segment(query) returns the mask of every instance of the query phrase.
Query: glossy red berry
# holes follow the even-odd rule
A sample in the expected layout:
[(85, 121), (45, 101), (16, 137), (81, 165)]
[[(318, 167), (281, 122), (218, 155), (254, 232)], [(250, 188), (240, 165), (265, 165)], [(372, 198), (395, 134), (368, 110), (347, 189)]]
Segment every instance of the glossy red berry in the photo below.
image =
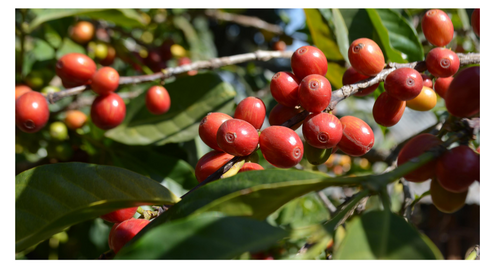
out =
[(281, 168), (291, 168), (300, 162), (302, 158), (304, 149), (303, 144), (298, 135), (291, 129), (281, 126), (271, 126), (262, 131), (259, 138), (260, 148), (265, 159), (273, 166)]
[(450, 85), (454, 78), (452, 77), (439, 78), (436, 80), (435, 81), (434, 89), (435, 91), (440, 97), (445, 98), (445, 95)]
[(238, 172), (239, 173), (247, 171), (256, 170), (264, 170), (264, 168), (260, 165), (256, 163), (254, 163), (248, 162), (247, 164), (246, 162)]
[(353, 156), (359, 156), (363, 155), (369, 151), (373, 147), (375, 139), (374, 134), (372, 130), (369, 125), (362, 120), (356, 117), (352, 116), (345, 116), (339, 119), (342, 124), (343, 132), (342, 138), (338, 144), (338, 148), (348, 155)]
[(466, 198), (468, 194), (468, 190), (464, 192), (460, 193), (454, 193), (446, 190), (440, 185), (436, 179), (432, 179), (430, 186), (430, 192), (432, 201), (436, 208), (440, 211), (444, 213), (453, 213), (457, 211), (462, 208), (465, 203)]
[(105, 95), (111, 92), (113, 92), (118, 88), (119, 82), (119, 76), (118, 72), (114, 69), (110, 67), (102, 67), (96, 72), (92, 78), (91, 88), (95, 92), (100, 95)]
[(458, 71), (460, 64), (459, 59), (455, 52), (445, 48), (440, 48), (438, 47), (433, 49), (427, 54), (426, 59), (426, 65), (428, 70), (433, 76), (438, 77), (449, 77), (454, 75)]
[(423, 81), (422, 77), (420, 73), (414, 69), (410, 68), (399, 68), (390, 73), (386, 78), (384, 83), (385, 91), (392, 97), (403, 101), (410, 100), (414, 98), (419, 95), (423, 87)]
[[(442, 142), (440, 139), (433, 135), (428, 133), (425, 133), (418, 135), (413, 138), (405, 144), (399, 153), (397, 162), (398, 166), (400, 166), (405, 163), (412, 159), (417, 157), (424, 153), (431, 148), (441, 144)], [(436, 160), (432, 160), (419, 168), (403, 176), (405, 179), (412, 182), (421, 182), (425, 181), (434, 177), (435, 175)]]
[(375, 76), (383, 70), (385, 63), (384, 55), (380, 48), (374, 41), (367, 38), (361, 38), (352, 42), (349, 48), (348, 55), (349, 60), (353, 68), (358, 72), (366, 76)]
[(78, 21), (70, 30), (70, 37), (76, 42), (82, 44), (84, 44), (93, 39), (95, 32), (95, 28), (92, 23), (91, 23), (87, 21)]
[(57, 61), (56, 66), (56, 73), (62, 80), (63, 85), (68, 88), (82, 85), (91, 83), (91, 80), (96, 71), (96, 65), (94, 61), (86, 55), (78, 53), (70, 53), (63, 56)]
[(327, 60), (323, 52), (319, 49), (313, 46), (302, 46), (295, 51), (291, 58), (291, 65), (294, 75), (300, 80), (309, 75), (316, 74), (324, 76), (326, 75), (328, 69), (328, 65)]
[(201, 120), (199, 127), (199, 135), (203, 142), (211, 148), (222, 152), (224, 151), (218, 146), (217, 141), (217, 132), (222, 123), (228, 120), (233, 118), (226, 114), (218, 112), (213, 112), (215, 113), (210, 113)]
[(451, 20), (446, 13), (441, 10), (436, 9), (432, 9), (427, 12), (422, 19), (422, 30), (427, 40), (432, 44), (439, 47), (442, 47), (448, 44), (452, 40), (454, 32), (453, 24)]
[(423, 81), (423, 86), (430, 87), (428, 88), (433, 88), (433, 82), (430, 76), (429, 76), (425, 74), (421, 74)]
[(170, 108), (171, 103), (170, 96), (167, 90), (162, 86), (153, 86), (148, 89), (148, 90), (145, 97), (145, 101), (147, 109), (153, 114), (159, 115), (162, 114), (167, 113)]
[(65, 123), (69, 129), (75, 130), (79, 128), (83, 127), (87, 120), (87, 116), (81, 111), (75, 110), (71, 110), (66, 112)]
[(337, 145), (340, 140), (341, 140), (343, 132), (342, 125), (340, 121), (337, 117), (332, 114), (326, 113), (320, 113), (318, 114), (312, 114), (307, 117), (304, 121), (302, 129), (304, 137), (307, 143), (317, 148), (324, 149), (331, 148)]
[(17, 85), (15, 88), (15, 100), (16, 100), (22, 95), (27, 92), (33, 91), (29, 86), (23, 85)]
[(272, 78), (270, 86), (271, 93), (274, 99), (279, 103), (285, 106), (290, 107), (294, 107), (299, 105), (298, 90), (298, 85), (300, 84), (300, 80), (292, 73), (288, 72), (277, 72)]
[(117, 254), (123, 247), (128, 242), (146, 226), (149, 224), (149, 221), (144, 219), (132, 219), (134, 218), (123, 221), (119, 224), (114, 226), (109, 236), (109, 240), (110, 248)]
[(199, 182), (203, 182), (209, 176), (215, 172), (233, 158), (233, 156), (227, 153), (216, 151), (211, 151), (200, 158), (196, 165), (195, 170), (195, 175), (198, 181)]
[(255, 151), (258, 145), (258, 140), (259, 138), (257, 130), (249, 123), (243, 120), (239, 119), (231, 119), (224, 122), (219, 128), (217, 134), (217, 143), (220, 148), (227, 153), (236, 156), (245, 156), (250, 155), (254, 151)]
[(479, 112), (480, 102), (479, 104), (480, 96), (479, 97), (480, 89), (480, 66), (474, 66), (465, 69), (459, 72), (452, 81), (444, 97), (447, 110), (453, 115), (459, 117), (468, 117), (476, 114)]
[[(269, 117), (268, 119), (271, 126), (277, 125), (281, 125), (296, 115), (304, 111), (304, 109), (300, 107), (296, 108), (292, 107), (288, 107), (281, 104), (277, 104), (270, 112)], [(295, 130), (302, 125), (303, 121), (303, 120), (291, 127), (292, 130)]]
[(480, 9), (474, 9), (474, 10), (471, 16), (471, 22), (472, 28), (474, 32), (477, 36), (480, 36)]
[(124, 102), (122, 98), (118, 95), (112, 92), (109, 93), (109, 94), (97, 97), (92, 104), (90, 113), (92, 121), (96, 126), (104, 130), (111, 129), (121, 124), (125, 117), (126, 113), (126, 107)]
[[(347, 85), (354, 84), (360, 81), (370, 78), (369, 76), (366, 76), (356, 71), (353, 67), (349, 67), (345, 72), (343, 75), (342, 79), (342, 83), (343, 85)], [(353, 95), (358, 96), (365, 96), (373, 92), (378, 88), (379, 84), (380, 83), (377, 83), (367, 88), (361, 89), (356, 93)]]
[(129, 219), (133, 217), (136, 212), (138, 207), (131, 207), (133, 208), (129, 208), (121, 209), (117, 210), (104, 215), (100, 216), (103, 220), (113, 223), (119, 223)]
[(299, 86), (299, 98), (301, 106), (306, 110), (313, 113), (319, 113), (326, 109), (330, 102), (331, 96), (332, 91), (330, 82), (326, 78), (321, 75), (313, 74), (315, 75), (309, 75), (303, 79)]
[(261, 99), (254, 97), (247, 97), (240, 102), (237, 107), (234, 114), (234, 118), (244, 120), (248, 122), (252, 125), (257, 129), (261, 128), (265, 119), (266, 113), (266, 109), (265, 105)]
[(438, 160), (435, 171), (439, 184), (445, 189), (450, 192), (459, 193), (467, 191), (469, 187), (474, 181), (479, 179), (479, 165), (480, 163), (479, 154), (466, 145), (460, 145), (460, 146), (450, 149), (443, 154)]
[(374, 118), (377, 123), (383, 126), (387, 127), (391, 127), (399, 122), (404, 112), (406, 106), (406, 102), (392, 97), (386, 92), (384, 92), (377, 98), (374, 104), (372, 112)]
[(21, 130), (28, 133), (33, 133), (38, 131), (45, 126), (48, 121), (49, 117), (49, 109), (48, 104), (46, 99), (43, 95), (38, 92), (33, 91), (29, 91), (20, 96), (16, 101), (15, 110), (15, 118), (17, 127)]

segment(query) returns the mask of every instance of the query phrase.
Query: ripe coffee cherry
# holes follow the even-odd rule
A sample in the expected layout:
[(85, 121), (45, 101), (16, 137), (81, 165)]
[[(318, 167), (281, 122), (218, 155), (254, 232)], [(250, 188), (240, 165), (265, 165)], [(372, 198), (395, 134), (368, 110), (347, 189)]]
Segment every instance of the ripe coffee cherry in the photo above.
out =
[(83, 127), (87, 120), (87, 116), (82, 112), (77, 110), (71, 110), (66, 112), (66, 116), (64, 121), (68, 128), (74, 130)]
[(423, 86), (430, 87), (428, 88), (433, 88), (433, 83), (430, 76), (429, 76), (425, 74), (421, 74), (423, 81)]
[[(178, 65), (181, 66), (191, 64), (191, 62), (190, 58), (186, 57), (182, 57), (178, 59)], [(190, 76), (193, 76), (197, 74), (199, 72), (196, 70), (191, 70), (186, 73)], [(172, 46), (172, 50), (173, 49), (176, 44)], [(183, 50), (183, 47), (182, 48)]]
[(313, 113), (319, 113), (326, 109), (329, 104), (331, 97), (331, 86), (330, 82), (326, 78), (321, 75), (313, 74), (314, 75), (309, 75), (303, 79), (299, 86), (299, 98), (301, 106), (306, 110)]
[(437, 97), (434, 91), (430, 88), (423, 86), (422, 90), (418, 96), (411, 100), (406, 101), (406, 106), (410, 108), (411, 109), (418, 111), (426, 111), (430, 110), (435, 107), (437, 101)]
[(432, 179), (430, 186), (430, 192), (432, 201), (438, 210), (444, 213), (453, 213), (457, 211), (462, 208), (465, 203), (466, 198), (468, 194), (468, 190), (464, 192), (460, 193), (456, 193), (450, 192), (446, 190), (440, 185), (436, 179)]
[(458, 71), (460, 64), (459, 59), (455, 52), (445, 48), (440, 48), (438, 47), (433, 49), (427, 54), (426, 59), (426, 65), (428, 70), (433, 76), (438, 77), (449, 77), (454, 75)]
[[(405, 144), (399, 153), (397, 162), (398, 167), (407, 162), (411, 159), (419, 156), (424, 153), (428, 150), (435, 146), (439, 145), (443, 142), (440, 139), (433, 135), (428, 133), (425, 133), (418, 135), (413, 138)], [(437, 160), (432, 160), (419, 168), (403, 176), (405, 179), (412, 182), (422, 182), (431, 178), (435, 177), (435, 172), (436, 164)]]
[(153, 86), (151, 87), (150, 87), (146, 94), (145, 99), (146, 106), (149, 111), (153, 114), (160, 115), (166, 113), (170, 108), (171, 102), (170, 97), (168, 92), (164, 87), (160, 86)]
[(305, 155), (309, 163), (313, 165), (320, 165), (326, 162), (330, 156), (332, 152), (332, 148), (328, 149), (321, 149), (314, 147), (307, 143), (305, 143), (304, 146), (305, 151)]
[(295, 51), (291, 58), (291, 65), (293, 72), (298, 79), (301, 80), (308, 75), (317, 74), (324, 76), (326, 75), (328, 69), (328, 65), (327, 60), (323, 52), (319, 49), (315, 47), (311, 46), (302, 46)]
[(275, 42), (272, 47), (273, 47), (273, 50), (280, 51), (285, 51), (286, 47), (287, 46), (285, 42), (281, 40), (280, 40), (276, 42)]
[(384, 55), (380, 48), (374, 41), (367, 38), (361, 38), (352, 42), (349, 48), (348, 55), (349, 60), (353, 68), (358, 72), (366, 76), (375, 76), (383, 70), (385, 63)]
[(94, 36), (95, 32), (95, 28), (92, 23), (91, 23), (87, 21), (78, 21), (70, 30), (70, 35), (71, 39), (78, 43), (83, 44), (84, 44), (91, 40)]
[(43, 95), (38, 92), (33, 91), (29, 91), (20, 96), (16, 101), (15, 110), (15, 114), (16, 124), (19, 129), (25, 132), (29, 133), (33, 133), (38, 131), (45, 126), (49, 118), (49, 111), (48, 104), (46, 99)]
[(82, 85), (90, 83), (92, 78), (96, 71), (96, 66), (94, 61), (86, 55), (78, 53), (70, 53), (63, 56), (57, 61), (56, 66), (56, 73), (62, 80), (63, 85), (68, 88)]
[(221, 152), (224, 151), (218, 146), (217, 141), (217, 132), (222, 123), (228, 120), (233, 118), (226, 114), (218, 112), (209, 113), (209, 114), (203, 118), (199, 126), (199, 135), (203, 142), (211, 148)]
[(133, 218), (124, 221), (117, 225), (113, 227), (111, 232), (109, 236), (109, 244), (111, 244), (110, 248), (117, 254), (121, 249), (127, 243), (147, 225), (149, 224), (149, 221), (144, 219), (133, 219)]
[(300, 81), (293, 73), (287, 72), (277, 72), (272, 78), (270, 86), (271, 93), (274, 99), (279, 103), (285, 106), (290, 107), (294, 107), (299, 105), (298, 88)]
[(233, 156), (227, 153), (216, 151), (211, 151), (200, 158), (196, 165), (195, 170), (195, 175), (198, 181), (199, 182), (203, 182), (209, 176), (215, 172), (233, 158)]
[(452, 40), (454, 32), (453, 24), (451, 20), (446, 13), (441, 10), (436, 9), (432, 9), (427, 12), (422, 19), (422, 30), (427, 40), (432, 44), (439, 47), (442, 47), (448, 44)]
[[(280, 125), (287, 121), (296, 115), (304, 111), (304, 109), (300, 107), (296, 108), (292, 107), (288, 107), (281, 104), (277, 104), (270, 112), (269, 117), (268, 119), (271, 126), (278, 125)], [(302, 125), (303, 121), (303, 120), (290, 128), (293, 130), (295, 130)]]
[(25, 85), (17, 85), (15, 88), (15, 100), (16, 100), (22, 95), (27, 92), (34, 91), (31, 88)]
[(436, 80), (435, 81), (434, 89), (435, 91), (440, 97), (445, 98), (445, 95), (447, 90), (451, 83), (454, 78), (452, 77), (446, 77), (444, 78), (439, 78)]
[(247, 97), (239, 103), (236, 109), (234, 114), (234, 118), (244, 120), (248, 122), (256, 128), (254, 129), (259, 129), (262, 127), (265, 117), (266, 113), (266, 109), (265, 105), (261, 99), (254, 97)]
[(395, 70), (388, 75), (385, 80), (384, 86), (387, 93), (392, 97), (402, 101), (410, 100), (414, 98), (419, 95), (421, 91), (423, 86), (423, 82), (422, 77), (420, 73), (414, 69), (410, 68), (400, 68)]
[(480, 78), (480, 66), (473, 66), (460, 71), (452, 81), (444, 97), (447, 110), (453, 115), (459, 117), (468, 117), (477, 114), (480, 106), (479, 101), (480, 97), (479, 96), (480, 88), (479, 84)]
[[(347, 85), (354, 84), (360, 81), (370, 78), (369, 76), (366, 76), (356, 71), (353, 67), (349, 67), (345, 72), (343, 75), (342, 79), (342, 83), (343, 85)], [(359, 89), (359, 91), (353, 95), (357, 96), (365, 96), (375, 91), (379, 85), (379, 83), (378, 83), (364, 89)]]
[(91, 107), (91, 118), (93, 123), (98, 127), (105, 130), (111, 129), (121, 124), (125, 117), (126, 112), (126, 108), (125, 104), (120, 96), (112, 92), (111, 92), (106, 95), (96, 97)]
[(118, 72), (114, 69), (110, 67), (102, 67), (96, 72), (92, 78), (91, 88), (95, 92), (100, 95), (105, 95), (116, 90), (119, 84), (119, 76)]
[(331, 148), (337, 145), (341, 139), (343, 134), (342, 124), (338, 118), (332, 114), (326, 113), (320, 113), (318, 114), (312, 114), (307, 117), (304, 121), (302, 129), (306, 142), (312, 146), (317, 148), (324, 149)]
[(377, 123), (383, 126), (387, 127), (391, 127), (399, 122), (404, 112), (406, 106), (406, 102), (392, 97), (386, 92), (384, 92), (377, 98), (374, 104), (372, 112), (374, 118)]
[(239, 119), (231, 119), (224, 122), (219, 128), (217, 134), (217, 143), (220, 148), (227, 153), (236, 156), (245, 156), (250, 155), (254, 151), (255, 151), (258, 145), (258, 140), (259, 138), (257, 130), (249, 123), (243, 120)]
[(116, 51), (114, 47), (110, 45), (107, 45), (107, 53), (105, 57), (99, 61), (100, 64), (104, 66), (109, 66), (113, 64), (116, 55)]
[(471, 22), (472, 28), (474, 32), (477, 36), (480, 36), (480, 9), (474, 9), (474, 10), (471, 16)]
[(461, 144), (460, 146), (450, 149), (443, 154), (438, 160), (435, 171), (439, 184), (448, 191), (456, 193), (461, 193), (467, 191), (469, 187), (474, 181), (479, 179), (479, 166), (480, 162), (479, 155), (473, 150), (467, 146)]
[(238, 172), (239, 173), (247, 171), (256, 170), (264, 170), (264, 168), (260, 165), (256, 163), (254, 163), (248, 162), (247, 164), (246, 162)]
[(294, 166), (300, 162), (302, 158), (304, 149), (303, 144), (298, 135), (291, 129), (281, 126), (271, 126), (262, 131), (259, 138), (260, 148), (265, 159), (273, 166), (281, 168), (289, 168)]
[(343, 134), (342, 138), (338, 144), (338, 148), (348, 155), (353, 156), (359, 156), (363, 155), (369, 151), (373, 146), (375, 141), (374, 134), (372, 130), (369, 125), (362, 120), (356, 117), (350, 116), (345, 116), (340, 119), (343, 129)]
[(114, 223), (119, 223), (132, 218), (136, 212), (138, 207), (132, 207), (130, 208), (120, 209), (101, 216), (99, 217), (106, 221)]

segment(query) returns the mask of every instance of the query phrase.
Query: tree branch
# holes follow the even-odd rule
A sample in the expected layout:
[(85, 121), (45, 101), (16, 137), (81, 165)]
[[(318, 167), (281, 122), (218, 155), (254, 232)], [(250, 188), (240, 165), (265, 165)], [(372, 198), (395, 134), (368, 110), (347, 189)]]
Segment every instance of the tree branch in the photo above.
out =
[(243, 15), (223, 12), (219, 10), (206, 10), (205, 13), (206, 16), (222, 21), (233, 22), (240, 25), (248, 27), (252, 27), (270, 32), (279, 35), (285, 34), (283, 30), (280, 26), (266, 22), (256, 17), (247, 16)]

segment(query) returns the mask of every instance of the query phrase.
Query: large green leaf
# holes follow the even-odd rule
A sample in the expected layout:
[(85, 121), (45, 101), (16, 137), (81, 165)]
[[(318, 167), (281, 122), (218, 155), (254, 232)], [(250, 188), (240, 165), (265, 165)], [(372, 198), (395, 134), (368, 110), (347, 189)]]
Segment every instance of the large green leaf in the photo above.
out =
[(341, 88), (343, 86), (342, 79), (344, 72), (345, 74), (346, 69), (345, 67), (334, 62), (330, 62), (329, 64), (328, 62), (328, 70), (326, 76), (326, 78), (329, 80), (330, 84), (331, 82), (332, 90)]
[(275, 243), (288, 235), (284, 230), (272, 226), (267, 223), (244, 217), (234, 217), (226, 216), (220, 213), (214, 213), (210, 212), (197, 216), (178, 220), (149, 229), (150, 226), (146, 226), (144, 235), (140, 234), (133, 243), (124, 247), (115, 258), (122, 259), (230, 259), (245, 252), (252, 251), (254, 252), (266, 249)]
[(166, 114), (160, 115), (153, 115), (147, 109), (145, 105), (145, 92), (141, 95), (131, 101), (127, 106), (127, 114), (122, 124), (116, 128), (106, 132), (105, 136), (122, 143), (132, 145), (146, 145), (154, 143), (158, 145), (181, 142), (193, 139), (198, 133), (198, 127), (199, 123), (204, 116), (210, 112), (217, 112), (231, 113), (233, 108), (235, 92), (230, 84), (223, 82), (219, 76), (213, 73), (208, 72), (194, 76), (189, 76), (175, 80), (174, 82), (166, 84), (165, 87), (168, 91), (171, 99), (171, 108)]
[(349, 63), (348, 56), (348, 51), (350, 44), (350, 42), (348, 38), (348, 29), (346, 25), (343, 17), (341, 13), (338, 9), (332, 9), (332, 13), (333, 21), (335, 29), (335, 33), (337, 44), (341, 53), (346, 62)]
[(327, 59), (332, 60), (343, 60), (343, 57), (334, 39), (328, 24), (326, 23), (319, 10), (315, 9), (304, 9), (307, 24), (309, 29), (315, 46), (319, 48), (325, 55)]
[(103, 166), (81, 163), (61, 163), (41, 166), (28, 170), (16, 176), (15, 183), (15, 229), (16, 253), (43, 240), (67, 227), (80, 222), (97, 217), (117, 209), (150, 204), (173, 204), (180, 200), (163, 186), (148, 178), (125, 169), (109, 166)]
[(337, 250), (334, 253), (334, 259), (435, 259), (442, 259), (441, 253), (429, 239), (422, 235), (401, 217), (388, 211), (371, 211), (359, 217), (354, 218), (351, 222), (347, 224), (347, 234)]

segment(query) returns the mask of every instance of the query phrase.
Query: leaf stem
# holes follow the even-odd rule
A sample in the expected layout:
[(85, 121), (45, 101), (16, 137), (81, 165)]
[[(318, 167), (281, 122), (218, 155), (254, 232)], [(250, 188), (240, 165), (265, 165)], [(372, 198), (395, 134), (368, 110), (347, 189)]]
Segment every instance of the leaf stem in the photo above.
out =
[(370, 191), (366, 189), (364, 189), (354, 195), (349, 203), (332, 218), (325, 223), (324, 225), (327, 230), (331, 232), (332, 232), (344, 221), (346, 216), (353, 212), (360, 201), (365, 197), (369, 195)]

